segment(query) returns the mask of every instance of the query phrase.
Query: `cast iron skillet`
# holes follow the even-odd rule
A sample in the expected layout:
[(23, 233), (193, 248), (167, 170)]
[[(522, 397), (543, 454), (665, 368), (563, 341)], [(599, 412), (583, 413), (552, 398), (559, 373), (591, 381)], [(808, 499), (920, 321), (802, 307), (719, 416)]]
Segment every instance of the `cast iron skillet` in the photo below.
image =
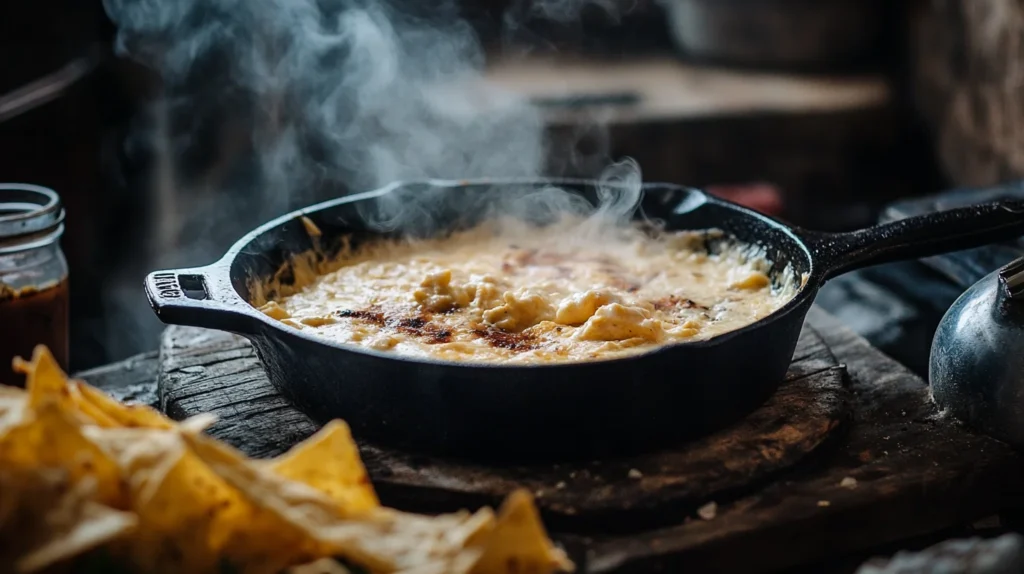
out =
[[(356, 437), (419, 452), (480, 458), (571, 458), (648, 450), (670, 442), (706, 433), (735, 421), (764, 402), (784, 379), (805, 317), (820, 286), (831, 277), (864, 266), (964, 249), (1024, 235), (1024, 202), (995, 203), (941, 212), (847, 233), (825, 233), (789, 227), (773, 219), (693, 189), (667, 184), (646, 184), (642, 208), (644, 215), (664, 220), (669, 229), (720, 228), (747, 242), (764, 245), (777, 275), (786, 264), (809, 277), (794, 299), (772, 315), (744, 328), (703, 341), (668, 346), (640, 356), (599, 362), (535, 366), (487, 366), (428, 361), (328, 342), (265, 317), (247, 303), (250, 281), (269, 277), (294, 255), (349, 234), (356, 242), (382, 234), (367, 228), (363, 216), (397, 196), (445, 198), (407, 231), (417, 236), (468, 225), (485, 217), (490, 198), (524, 197), (552, 183), (595, 202), (595, 183), (575, 180), (485, 180), (397, 183), (379, 190), (329, 201), (278, 218), (245, 235), (217, 262), (205, 267), (154, 272), (145, 279), (150, 304), (163, 322), (226, 330), (250, 339), (274, 386), (301, 409), (322, 422), (339, 416), (349, 422)], [(307, 216), (324, 234), (318, 241), (311, 238), (300, 217)]]

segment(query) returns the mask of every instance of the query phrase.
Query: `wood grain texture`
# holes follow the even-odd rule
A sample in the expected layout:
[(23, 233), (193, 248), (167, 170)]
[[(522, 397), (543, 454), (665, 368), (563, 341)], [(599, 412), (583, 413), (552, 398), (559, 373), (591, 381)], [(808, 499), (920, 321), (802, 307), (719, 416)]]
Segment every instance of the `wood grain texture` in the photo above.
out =
[[(636, 100), (623, 100), (624, 105), (601, 105), (602, 117), (609, 125), (684, 119), (735, 117), (744, 115), (775, 114), (839, 113), (853, 110), (878, 109), (891, 103), (893, 96), (884, 76), (838, 76), (816, 77), (776, 73), (762, 73), (689, 65), (669, 57), (619, 61), (605, 61), (561, 55), (556, 57), (519, 58), (492, 62), (486, 71), (487, 79), (497, 86), (531, 97), (550, 101), (555, 98), (588, 95), (635, 94)], [(565, 106), (549, 106), (547, 119), (552, 124), (574, 125), (594, 120), (593, 107)]]
[[(548, 519), (566, 527), (620, 529), (671, 521), (681, 513), (691, 512), (706, 499), (726, 491), (746, 489), (787, 468), (824, 443), (847, 417), (842, 370), (818, 333), (809, 325), (802, 334), (793, 366), (779, 392), (754, 414), (731, 428), (674, 449), (628, 458), (576, 463), (497, 467), (421, 456), (361, 442), (363, 460), (382, 497), (399, 507), (430, 512), (499, 503), (512, 489), (526, 488), (534, 492)], [(255, 456), (274, 456), (315, 431), (315, 424), (280, 397), (267, 379), (247, 341), (233, 335), (188, 328), (168, 328), (161, 351), (160, 386), (162, 403), (169, 416), (179, 419), (205, 412), (217, 413), (219, 420), (209, 433)]]
[(808, 325), (803, 332), (792, 367), (779, 391), (761, 408), (733, 427), (678, 447), (644, 455), (577, 463), (494, 467), (448, 460), (421, 458), (364, 444), (363, 458), (382, 495), (401, 506), (427, 511), (495, 504), (515, 488), (526, 488), (533, 492), (550, 525), (577, 530), (634, 530), (640, 525), (671, 522), (716, 495), (753, 488), (795, 464), (826, 442), (847, 418), (843, 371), (816, 331)]
[(124, 402), (140, 403), (155, 407), (158, 406), (157, 375), (159, 368), (159, 353), (155, 351), (137, 355), (124, 360), (73, 374), (75, 378), (83, 380)]
[(909, 3), (911, 27), (911, 68), (915, 103), (934, 135), (935, 147), (945, 173), (955, 185), (986, 186), (1024, 177), (1024, 87), (1019, 72), (1023, 56), (1019, 39), (1024, 31), (1024, 4), (1004, 0), (919, 0)]
[[(636, 467), (641, 476), (627, 480), (629, 463), (605, 461), (594, 466), (607, 472), (619, 464), (616, 479), (633, 489), (631, 496), (658, 507), (656, 493), (643, 494), (644, 484), (675, 497), (676, 504), (664, 504), (657, 518), (641, 511), (602, 513), (600, 505), (587, 507), (595, 520), (586, 520), (576, 505), (609, 487), (588, 474), (553, 490), (559, 498), (541, 488), (539, 501), (556, 538), (565, 545), (583, 572), (604, 573), (651, 572), (767, 572), (826, 559), (933, 532), (1022, 506), (1024, 459), (1003, 443), (968, 431), (942, 417), (931, 403), (924, 382), (815, 307), (807, 319), (826, 347), (822, 352), (809, 347), (818, 362), (808, 361), (808, 376), (794, 378), (774, 400), (779, 402), (797, 381), (823, 380), (842, 372), (835, 363), (846, 364), (853, 417), (837, 432), (818, 434), (832, 439), (797, 466), (741, 488), (724, 488), (722, 474), (701, 474), (708, 483), (698, 489), (682, 480), (668, 485), (658, 469)], [(211, 432), (258, 456), (270, 455), (314, 431), (314, 425), (279, 398), (266, 384), (251, 352), (228, 335), (174, 329), (165, 334), (160, 373), (163, 403), (177, 418), (210, 407), (224, 419)], [(492, 501), (490, 493), (515, 483), (535, 484), (542, 479), (530, 469), (504, 469), (494, 483), (502, 488), (457, 479), (445, 484), (439, 461), (409, 456), (400, 465), (381, 452), (364, 445), (363, 455), (385, 502), (411, 508), (440, 510)], [(716, 511), (699, 516), (694, 505), (716, 502)], [(211, 402), (207, 396), (232, 389), (230, 395)], [(782, 452), (768, 440), (766, 452)], [(828, 412), (843, 412), (812, 401)]]
[[(1024, 459), (1007, 445), (965, 429), (942, 416), (930, 400), (926, 383), (815, 307), (809, 316), (837, 358), (847, 366), (853, 397), (854, 420), (841, 443), (814, 466), (775, 482), (754, 494), (720, 504), (713, 520), (689, 520), (682, 524), (637, 535), (588, 541), (585, 552), (587, 571), (624, 573), (657, 571), (744, 572), (768, 572), (932, 532), (1021, 506), (1024, 477)], [(842, 486), (845, 477), (856, 481), (856, 487)]]

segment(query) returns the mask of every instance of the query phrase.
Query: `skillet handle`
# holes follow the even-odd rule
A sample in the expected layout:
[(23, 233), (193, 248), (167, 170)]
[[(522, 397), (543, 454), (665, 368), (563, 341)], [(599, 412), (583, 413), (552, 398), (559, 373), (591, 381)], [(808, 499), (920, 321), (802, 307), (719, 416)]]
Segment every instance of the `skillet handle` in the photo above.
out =
[(259, 323), (255, 316), (256, 311), (238, 295), (218, 264), (206, 267), (155, 271), (147, 275), (145, 282), (145, 291), (151, 307), (164, 324), (192, 326), (221, 330), (244, 334), (252, 333)]
[(1024, 235), (1024, 200), (1006, 200), (917, 216), (851, 232), (831, 233), (802, 230), (795, 231), (810, 247), (815, 264), (823, 270), (823, 280), (860, 268), (889, 262), (922, 258), (1014, 239)]

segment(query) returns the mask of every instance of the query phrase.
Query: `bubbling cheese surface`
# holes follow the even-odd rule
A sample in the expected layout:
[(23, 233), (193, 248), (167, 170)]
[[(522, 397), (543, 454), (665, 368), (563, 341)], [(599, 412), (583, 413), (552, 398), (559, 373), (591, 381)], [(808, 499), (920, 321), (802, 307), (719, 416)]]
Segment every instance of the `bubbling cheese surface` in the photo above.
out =
[(786, 280), (774, 288), (767, 274), (769, 264), (757, 250), (727, 241), (710, 255), (705, 248), (707, 238), (721, 232), (662, 232), (655, 234), (625, 226), (597, 234), (580, 226), (558, 224), (543, 228), (520, 228), (513, 233), (490, 224), (435, 240), (410, 242), (384, 242), (343, 252), (324, 274), (259, 308), (264, 313), (293, 327), (333, 341), (403, 355), (458, 362), (533, 364), (603, 360), (640, 353), (669, 344), (706, 339), (747, 325), (772, 313), (794, 296), (800, 281)]

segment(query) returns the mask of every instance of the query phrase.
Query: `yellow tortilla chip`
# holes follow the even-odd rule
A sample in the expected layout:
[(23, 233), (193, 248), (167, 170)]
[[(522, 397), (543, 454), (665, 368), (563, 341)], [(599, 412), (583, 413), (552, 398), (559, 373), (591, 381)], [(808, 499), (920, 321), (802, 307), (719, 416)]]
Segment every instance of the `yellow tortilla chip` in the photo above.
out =
[(39, 407), (42, 403), (56, 401), (65, 412), (71, 412), (75, 411), (73, 402), (66, 381), (66, 376), (47, 347), (38, 344), (34, 350), (32, 359), (28, 362), (17, 356), (13, 361), (14, 370), (26, 376), (26, 389), (29, 395), (29, 406), (34, 409)]
[[(230, 564), (230, 571), (274, 574), (287, 567), (327, 555), (305, 532), (259, 504), (250, 493), (244, 493), (225, 480), (193, 450), (184, 437), (193, 436), (190, 431), (131, 428), (90, 428), (86, 434), (111, 453), (128, 479), (131, 490), (132, 507), (139, 517), (139, 527), (130, 538), (114, 548), (113, 554), (132, 567), (148, 574), (165, 572), (218, 573), (220, 568)], [(227, 452), (221, 463), (248, 465), (256, 463), (217, 444), (213, 450)], [(203, 436), (202, 443), (216, 443)]]
[(45, 401), (55, 402), (67, 413), (80, 422), (107, 426), (117, 426), (116, 421), (110, 417), (86, 398), (76, 386), (69, 383), (65, 374), (49, 351), (45, 346), (37, 346), (30, 363), (16, 357), (13, 362), (14, 370), (25, 375), (30, 408), (36, 408)]
[(351, 570), (342, 565), (332, 558), (323, 558), (310, 563), (290, 568), (285, 574), (352, 574)]
[[(177, 435), (171, 432), (136, 429), (110, 429), (105, 432), (110, 438), (107, 444), (118, 444), (116, 457), (129, 481), (132, 507), (138, 518), (139, 526), (132, 536), (117, 548), (115, 554), (126, 559), (130, 566), (142, 572), (212, 572), (219, 562), (215, 541), (218, 529), (224, 522), (240, 515), (245, 502), (238, 493), (227, 485), (191, 454)], [(133, 434), (140, 437), (133, 442), (127, 440)]]
[(12, 565), (25, 553), (35, 547), (46, 534), (43, 518), (48, 510), (56, 505), (61, 493), (69, 488), (67, 473), (59, 470), (13, 468), (0, 466), (0, 565)]
[(218, 421), (217, 416), (211, 413), (204, 413), (187, 418), (178, 424), (178, 431), (191, 434), (200, 434)]
[(88, 414), (97, 413), (103, 417), (103, 422), (96, 420), (96, 424), (103, 426), (139, 427), (144, 428), (167, 429), (173, 428), (174, 422), (159, 412), (145, 405), (128, 405), (115, 400), (99, 390), (80, 381), (70, 381), (70, 385), (82, 399), (77, 404), (84, 411), (88, 409)]
[(0, 384), (0, 402), (8, 400), (21, 398), (22, 399), (26, 398), (27, 394), (24, 389)]
[(552, 574), (559, 571), (570, 572), (574, 570), (574, 566), (563, 551), (553, 546), (547, 535), (531, 495), (526, 491), (520, 490), (514, 492), (507, 498), (499, 512), (495, 529), (483, 539), (484, 552), (480, 559), (471, 570), (472, 574)]
[(482, 512), (481, 518), (464, 513), (439, 517), (428, 517), (401, 513), (385, 509), (377, 509), (354, 518), (344, 517), (333, 499), (306, 484), (278, 475), (264, 464), (256, 464), (234, 449), (203, 436), (185, 435), (185, 439), (199, 456), (219, 475), (242, 492), (250, 502), (280, 519), (315, 543), (313, 557), (334, 555), (341, 556), (374, 572), (387, 573), (404, 571), (413, 567), (429, 567), (423, 573), (465, 574), (480, 555), (479, 549), (467, 548), (466, 541), (481, 528), (486, 528), (493, 519), (487, 512)]
[(362, 532), (343, 525), (318, 530), (321, 536), (332, 539), (339, 554), (375, 572), (394, 572), (404, 574), (467, 574), (481, 557), (482, 548), (471, 541), (490, 532), (494, 529), (494, 513), (487, 507), (473, 514), (464, 511), (436, 516), (410, 514), (383, 508), (374, 513), (375, 520), (358, 523)]
[(354, 516), (366, 513), (381, 506), (362, 462), (348, 425), (341, 421), (334, 421), (323, 427), (319, 432), (280, 457), (270, 462), (270, 468), (278, 476), (306, 484), (325, 494), (335, 501), (342, 516)]
[(134, 517), (129, 513), (114, 510), (91, 501), (95, 494), (95, 482), (87, 478), (72, 486), (65, 471), (34, 468), (32, 469), (0, 470), (0, 564), (9, 568), (13, 566), (17, 572), (33, 572), (48, 568), (124, 535), (134, 527)]
[(87, 477), (96, 480), (96, 500), (116, 508), (123, 508), (126, 501), (119, 469), (112, 459), (100, 448), (83, 435), (76, 422), (72, 421), (56, 402), (50, 400), (41, 404), (19, 424), (13, 426), (0, 436), (0, 467), (15, 469), (62, 469), (67, 471), (72, 485)]
[(13, 564), (25, 572), (59, 566), (99, 545), (121, 565), (144, 574), (178, 573), (219, 574), (226, 569), (251, 574), (272, 574), (328, 556), (339, 556), (376, 574), (456, 574), (549, 573), (574, 567), (564, 554), (549, 542), (531, 497), (523, 491), (509, 496), (497, 520), (490, 509), (429, 517), (381, 508), (347, 424), (337, 420), (281, 457), (270, 461), (250, 460), (237, 450), (201, 434), (216, 418), (203, 415), (178, 424), (149, 407), (125, 406), (83, 382), (69, 381), (48, 351), (40, 346), (30, 362), (15, 360), (16, 368), (28, 376), (27, 390), (0, 388), (0, 564)]
[[(19, 389), (19, 393), (6, 393), (0, 394), (0, 436), (9, 429), (21, 423), (28, 411), (28, 394)], [(10, 387), (0, 387), (7, 390)]]
[(91, 493), (80, 488), (76, 491), (68, 492), (52, 511), (45, 516), (48, 540), (19, 559), (16, 564), (16, 571), (26, 573), (35, 572), (70, 559), (121, 537), (136, 527), (136, 517), (131, 513), (115, 510), (91, 501)]
[(84, 418), (84, 424), (92, 424), (103, 427), (115, 427), (119, 426), (116, 420), (115, 420), (89, 401), (74, 385), (68, 384), (67, 387), (69, 396), (74, 407), (77, 411), (78, 418)]
[(334, 514), (333, 502), (311, 487), (280, 478), (228, 446), (203, 436), (187, 433), (181, 433), (190, 453), (245, 502), (234, 520), (225, 520), (218, 537), (221, 556), (240, 571), (273, 574), (287, 567), (304, 563), (330, 553), (309, 534), (310, 529), (329, 520)]

